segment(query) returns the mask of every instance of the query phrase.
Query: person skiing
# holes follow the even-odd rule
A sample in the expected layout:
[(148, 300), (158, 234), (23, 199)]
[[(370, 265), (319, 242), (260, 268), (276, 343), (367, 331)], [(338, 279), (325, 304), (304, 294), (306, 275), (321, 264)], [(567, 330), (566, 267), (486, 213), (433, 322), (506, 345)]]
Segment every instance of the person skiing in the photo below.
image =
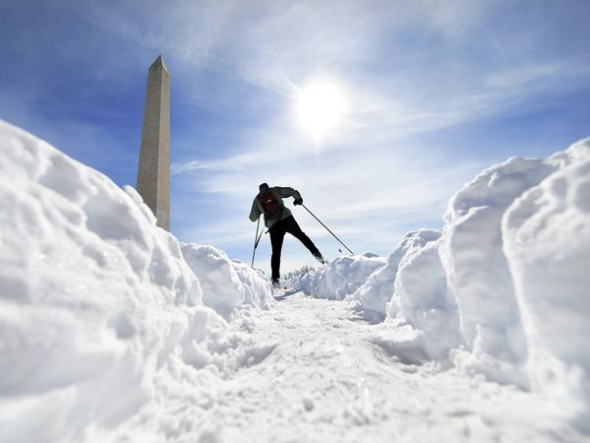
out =
[(259, 219), (260, 215), (264, 214), (264, 220), (270, 234), (272, 251), (271, 256), (272, 283), (274, 287), (278, 287), (280, 278), (280, 263), (282, 246), (285, 234), (289, 233), (301, 241), (303, 244), (320, 263), (326, 263), (321, 253), (311, 240), (301, 229), (289, 209), (285, 207), (282, 198), (294, 197), (293, 205), (302, 205), (303, 200), (299, 192), (293, 188), (289, 187), (271, 187), (266, 183), (262, 183), (259, 187), (259, 193), (254, 199), (249, 219), (254, 223)]

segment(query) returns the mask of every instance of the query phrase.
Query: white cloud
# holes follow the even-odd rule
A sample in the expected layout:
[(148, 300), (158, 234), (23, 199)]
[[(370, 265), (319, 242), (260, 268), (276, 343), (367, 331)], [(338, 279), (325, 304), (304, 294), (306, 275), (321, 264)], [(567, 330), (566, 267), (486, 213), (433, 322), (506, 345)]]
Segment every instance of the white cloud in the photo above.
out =
[(177, 175), (195, 171), (224, 171), (239, 170), (255, 161), (254, 156), (250, 155), (243, 155), (234, 157), (226, 159), (202, 160), (194, 160), (182, 163), (171, 164), (171, 174)]

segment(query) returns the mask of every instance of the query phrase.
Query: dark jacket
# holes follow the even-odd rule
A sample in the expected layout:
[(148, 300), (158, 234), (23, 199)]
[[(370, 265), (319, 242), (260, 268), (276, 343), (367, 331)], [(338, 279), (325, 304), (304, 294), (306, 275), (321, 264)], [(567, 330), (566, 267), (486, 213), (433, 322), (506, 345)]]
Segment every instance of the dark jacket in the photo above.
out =
[(290, 187), (277, 187), (279, 186), (269, 188), (272, 194), (281, 205), (281, 209), (278, 215), (270, 216), (264, 213), (264, 209), (258, 198), (259, 194), (256, 197), (253, 202), (250, 216), (250, 220), (254, 222), (259, 218), (261, 214), (264, 214), (265, 226), (270, 229), (275, 223), (288, 217), (292, 216), (291, 211), (285, 207), (282, 201), (283, 198), (294, 197), (294, 199), (302, 198), (298, 191)]

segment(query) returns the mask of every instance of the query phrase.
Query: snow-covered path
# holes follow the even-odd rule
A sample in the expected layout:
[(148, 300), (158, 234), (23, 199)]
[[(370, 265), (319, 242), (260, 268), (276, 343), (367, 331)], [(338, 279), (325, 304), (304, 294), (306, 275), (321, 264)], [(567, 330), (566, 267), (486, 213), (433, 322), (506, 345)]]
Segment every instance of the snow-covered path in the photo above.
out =
[[(347, 302), (318, 299), (298, 293), (281, 299), (268, 311), (249, 313), (247, 324), (251, 327), (255, 342), (268, 344), (269, 355), (259, 363), (238, 372), (231, 379), (216, 387), (217, 391), (203, 418), (210, 430), (211, 441), (203, 434), (204, 441), (253, 442), (419, 442), (502, 441), (511, 442), (534, 441), (556, 441), (556, 436), (565, 441), (577, 441), (551, 420), (548, 408), (530, 408), (531, 402), (544, 402), (512, 387), (506, 387), (452, 373), (436, 371), (431, 367), (404, 364), (376, 343), (387, 341), (388, 327), (367, 324), (350, 308)], [(538, 415), (541, 409), (547, 410), (547, 416)], [(235, 319), (234, 324), (244, 323), (244, 319)]]

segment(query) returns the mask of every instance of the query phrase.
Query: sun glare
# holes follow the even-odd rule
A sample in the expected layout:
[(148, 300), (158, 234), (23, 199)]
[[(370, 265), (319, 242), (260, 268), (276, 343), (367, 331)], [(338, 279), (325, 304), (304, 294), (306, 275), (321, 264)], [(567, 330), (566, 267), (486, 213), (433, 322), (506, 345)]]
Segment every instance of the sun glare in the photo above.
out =
[(299, 90), (295, 108), (298, 122), (306, 132), (310, 133), (316, 140), (335, 133), (340, 127), (349, 110), (346, 95), (336, 84), (326, 80), (315, 80)]

